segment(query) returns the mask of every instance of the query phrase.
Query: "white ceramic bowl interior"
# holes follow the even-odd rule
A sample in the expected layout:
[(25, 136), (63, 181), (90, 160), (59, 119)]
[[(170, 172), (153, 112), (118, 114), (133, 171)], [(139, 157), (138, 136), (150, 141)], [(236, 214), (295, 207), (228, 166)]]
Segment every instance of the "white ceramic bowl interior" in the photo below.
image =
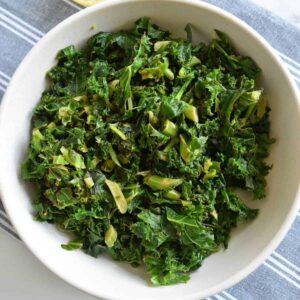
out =
[[(215, 293), (230, 286), (243, 278), (256, 268), (278, 244), (290, 226), (299, 206), (299, 186), (300, 170), (299, 165), (300, 143), (299, 139), (300, 125), (299, 103), (295, 85), (273, 50), (255, 31), (233, 16), (219, 9), (196, 0), (161, 1), (149, 0), (129, 1), (113, 0), (85, 10), (64, 21), (45, 36), (34, 48), (24, 60), (15, 74), (8, 88), (2, 103), (0, 120), (1, 164), (0, 172), (2, 200), (15, 227), (23, 240), (35, 255), (54, 272), (70, 283), (94, 295), (108, 299), (126, 300), (154, 299), (175, 300), (200, 299)], [(149, 287), (146, 282), (144, 269), (133, 269), (126, 264), (114, 262), (106, 257), (93, 258), (80, 251), (67, 252), (61, 249), (60, 244), (67, 242), (68, 237), (51, 225), (33, 221), (33, 214), (31, 193), (19, 176), (20, 164), (25, 155), (30, 135), (30, 121), (33, 110), (46, 86), (45, 72), (55, 64), (55, 56), (58, 50), (70, 44), (81, 45), (98, 31), (111, 31), (130, 28), (135, 20), (143, 16), (147, 16), (160, 26), (172, 32), (174, 36), (185, 36), (184, 27), (190, 22), (195, 29), (194, 39), (208, 41), (214, 34), (213, 29), (219, 29), (228, 33), (234, 44), (242, 54), (249, 55), (256, 61), (263, 71), (261, 83), (269, 97), (269, 103), (271, 107), (272, 135), (277, 138), (277, 143), (273, 146), (270, 160), (274, 166), (268, 178), (268, 195), (265, 200), (253, 203), (260, 208), (260, 215), (256, 220), (235, 230), (227, 250), (212, 255), (198, 271), (194, 272), (190, 281), (186, 284), (155, 288)], [(96, 30), (91, 30), (92, 24), (96, 24)]]

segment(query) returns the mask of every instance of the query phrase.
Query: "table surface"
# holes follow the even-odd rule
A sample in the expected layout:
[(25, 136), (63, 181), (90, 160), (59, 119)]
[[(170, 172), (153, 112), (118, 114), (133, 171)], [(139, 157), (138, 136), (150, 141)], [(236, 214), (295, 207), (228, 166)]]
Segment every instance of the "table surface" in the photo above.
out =
[(22, 242), (13, 238), (7, 233), (0, 229), (0, 247), (1, 251), (0, 260), (0, 299), (7, 300), (54, 300), (52, 299), (61, 300), (96, 300), (97, 298), (90, 296), (80, 291), (66, 283), (47, 269), (46, 267), (35, 258)]
[[(95, 300), (96, 298), (88, 295), (80, 291), (66, 283), (52, 273), (33, 256), (23, 243), (13, 238), (6, 233), (0, 230), (0, 247), (1, 251), (0, 260), (0, 280), (1, 284), (0, 289), (0, 298), (7, 300), (51, 300), (55, 299), (74, 300)], [(296, 25), (300, 28), (300, 0), (251, 0), (256, 3), (270, 10)]]

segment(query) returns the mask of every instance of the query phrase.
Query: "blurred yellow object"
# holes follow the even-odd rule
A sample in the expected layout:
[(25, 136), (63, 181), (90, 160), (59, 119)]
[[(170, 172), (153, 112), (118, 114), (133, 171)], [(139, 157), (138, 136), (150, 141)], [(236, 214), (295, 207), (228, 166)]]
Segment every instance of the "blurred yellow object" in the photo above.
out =
[(82, 6), (87, 7), (92, 6), (103, 1), (104, 0), (74, 0), (72, 1)]

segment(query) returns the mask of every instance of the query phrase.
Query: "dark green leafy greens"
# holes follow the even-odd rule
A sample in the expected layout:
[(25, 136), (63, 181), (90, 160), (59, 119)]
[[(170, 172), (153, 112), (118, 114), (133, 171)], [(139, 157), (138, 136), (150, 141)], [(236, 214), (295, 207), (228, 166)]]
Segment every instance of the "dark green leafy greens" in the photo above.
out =
[(265, 197), (266, 176), (270, 168), (264, 160), (273, 141), (270, 137), (269, 109), (263, 91), (255, 86), (255, 80), (261, 71), (251, 58), (239, 55), (223, 32), (216, 31), (217, 37), (207, 45), (203, 43), (192, 45), (192, 28), (187, 25), (188, 40), (171, 38), (169, 33), (152, 24), (149, 19), (144, 18), (137, 21), (133, 30), (111, 33), (101, 32), (90, 38), (85, 49), (79, 50), (72, 46), (62, 49), (57, 56), (57, 64), (48, 73), (51, 87), (43, 93), (41, 100), (35, 109), (32, 120), (33, 130), (27, 157), (22, 165), (22, 177), (35, 183), (40, 194), (35, 201), (36, 219), (55, 224), (74, 236), (70, 243), (61, 246), (66, 250), (81, 249), (95, 257), (106, 251), (116, 260), (129, 262), (133, 267), (144, 263), (154, 285), (165, 285), (188, 281), (190, 272), (200, 267), (204, 259), (222, 247), (227, 247), (231, 230), (240, 222), (254, 219), (259, 211), (247, 207), (235, 191), (239, 188), (251, 192), (255, 200)]

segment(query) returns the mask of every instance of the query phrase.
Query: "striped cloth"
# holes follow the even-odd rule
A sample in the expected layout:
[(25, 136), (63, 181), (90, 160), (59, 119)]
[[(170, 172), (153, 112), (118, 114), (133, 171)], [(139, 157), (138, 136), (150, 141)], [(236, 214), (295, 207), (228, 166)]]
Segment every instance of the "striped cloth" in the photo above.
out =
[[(0, 100), (3, 95), (13, 73), (25, 55), (44, 34), (61, 21), (82, 8), (68, 0), (0, 0), (0, 35), (1, 39), (0, 46)], [(262, 299), (283, 300), (295, 300), (300, 298), (300, 212), (297, 217), (287, 236), (276, 250), (258, 269), (238, 284), (222, 292), (206, 299), (229, 300), (258, 300)], [(262, 35), (275, 48), (290, 71), (300, 88), (300, 52), (298, 48), (300, 41), (300, 32), (297, 28), (278, 17), (248, 1), (238, 0), (205, 0), (208, 2), (227, 10), (245, 21)], [(0, 201), (0, 227), (16, 238), (18, 237), (9, 220)]]

